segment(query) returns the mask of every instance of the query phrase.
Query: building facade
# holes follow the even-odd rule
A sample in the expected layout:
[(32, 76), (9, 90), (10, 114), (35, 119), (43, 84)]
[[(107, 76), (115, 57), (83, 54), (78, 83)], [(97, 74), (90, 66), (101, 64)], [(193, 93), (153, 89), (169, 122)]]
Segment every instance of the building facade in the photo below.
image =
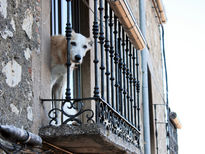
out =
[[(12, 0), (0, 0), (0, 78), (0, 119), (1, 129), (8, 128), (3, 126), (14, 126), (40, 136), (42, 140), (42, 146), (28, 145), (23, 140), (20, 134), (20, 141), (8, 138), (9, 133), (1, 138), (0, 149), (5, 152), (15, 151), (19, 152), (48, 153), (116, 153), (173, 154), (177, 153), (177, 126), (174, 121), (169, 118), (170, 112), (168, 102), (166, 78), (166, 67), (163, 38), (163, 25), (166, 21), (162, 0), (136, 0), (72, 0)], [(50, 39), (52, 35), (66, 35), (69, 47), (72, 30), (92, 39), (93, 43), (92, 49), (85, 56), (81, 65), (76, 66), (76, 69), (68, 74), (67, 83), (63, 96), (57, 100), (52, 100), (51, 85), (50, 52)], [(18, 129), (12, 129), (18, 139)], [(60, 122), (57, 116), (57, 111), (61, 115)], [(61, 104), (60, 108), (56, 108), (55, 103)], [(68, 67), (70, 62), (68, 57)], [(6, 133), (1, 130), (1, 134)]]

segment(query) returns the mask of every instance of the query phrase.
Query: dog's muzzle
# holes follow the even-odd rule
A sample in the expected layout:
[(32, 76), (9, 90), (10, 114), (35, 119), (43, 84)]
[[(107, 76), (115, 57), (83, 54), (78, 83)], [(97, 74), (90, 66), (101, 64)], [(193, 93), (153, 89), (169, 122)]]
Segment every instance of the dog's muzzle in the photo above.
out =
[(78, 62), (76, 63), (80, 62), (81, 58), (82, 57), (78, 54), (79, 55), (75, 55), (74, 59), (75, 57), (75, 62)]

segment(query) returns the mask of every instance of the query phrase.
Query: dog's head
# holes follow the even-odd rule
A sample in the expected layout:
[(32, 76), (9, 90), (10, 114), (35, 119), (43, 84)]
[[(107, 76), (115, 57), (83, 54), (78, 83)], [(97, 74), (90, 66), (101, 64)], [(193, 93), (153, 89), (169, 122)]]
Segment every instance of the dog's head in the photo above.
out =
[(86, 37), (79, 33), (75, 33), (73, 30), (72, 35), (72, 37), (70, 42), (71, 44), (71, 48), (70, 53), (71, 63), (77, 64), (81, 64), (84, 56), (85, 56), (86, 52), (92, 48), (92, 44), (93, 44), (92, 40), (90, 38), (86, 38)]

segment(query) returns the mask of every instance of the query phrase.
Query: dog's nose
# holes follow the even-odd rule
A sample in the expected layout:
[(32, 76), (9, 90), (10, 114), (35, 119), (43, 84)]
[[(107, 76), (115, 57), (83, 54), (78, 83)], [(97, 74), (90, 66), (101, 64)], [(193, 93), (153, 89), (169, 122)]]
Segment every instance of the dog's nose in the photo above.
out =
[(75, 59), (76, 61), (80, 61), (81, 60), (81, 56), (78, 54), (79, 55), (75, 55)]

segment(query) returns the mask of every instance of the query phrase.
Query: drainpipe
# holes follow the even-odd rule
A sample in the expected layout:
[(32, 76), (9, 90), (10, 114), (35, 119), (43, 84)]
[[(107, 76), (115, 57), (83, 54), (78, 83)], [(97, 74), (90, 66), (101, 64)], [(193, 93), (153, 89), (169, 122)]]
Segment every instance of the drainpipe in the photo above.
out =
[[(149, 106), (148, 83), (148, 72), (147, 68), (148, 62), (147, 53), (148, 55), (148, 49), (145, 47), (142, 51), (141, 55), (142, 71), (142, 95), (143, 111), (144, 135), (144, 154), (151, 154), (150, 136), (150, 127), (149, 110)], [(142, 33), (146, 40), (146, 18), (145, 9), (146, 3), (145, 5), (145, 0), (139, 0), (140, 21), (140, 28)]]
[(2, 138), (2, 137), (7, 140), (13, 143), (18, 143), (22, 144), (26, 145), (25, 144), (33, 146), (41, 146), (42, 144), (42, 138), (39, 136), (27, 131), (23, 129), (18, 128), (12, 125), (0, 125), (0, 138)]

